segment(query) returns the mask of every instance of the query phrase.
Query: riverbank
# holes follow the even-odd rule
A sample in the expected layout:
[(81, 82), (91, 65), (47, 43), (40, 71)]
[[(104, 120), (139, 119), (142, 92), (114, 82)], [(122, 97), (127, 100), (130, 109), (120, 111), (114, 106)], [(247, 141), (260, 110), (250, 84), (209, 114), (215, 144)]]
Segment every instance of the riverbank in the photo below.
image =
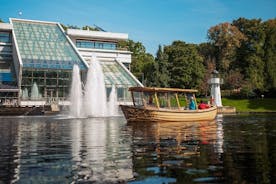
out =
[(222, 102), (223, 106), (230, 106), (235, 107), (237, 112), (250, 112), (248, 113), (255, 112), (259, 113), (268, 112), (276, 112), (276, 98), (268, 98), (260, 99), (262, 98), (254, 99), (236, 99), (226, 98), (222, 98)]

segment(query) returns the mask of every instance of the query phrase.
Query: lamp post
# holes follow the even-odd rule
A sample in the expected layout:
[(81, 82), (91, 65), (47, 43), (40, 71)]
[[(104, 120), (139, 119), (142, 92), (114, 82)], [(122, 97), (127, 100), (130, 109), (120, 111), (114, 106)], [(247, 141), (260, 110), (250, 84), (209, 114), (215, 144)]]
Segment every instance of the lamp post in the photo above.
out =
[(216, 70), (215, 69), (212, 73), (211, 77), (208, 82), (211, 86), (211, 94), (212, 102), (210, 102), (214, 105), (219, 106), (217, 107), (222, 107), (221, 94), (220, 88), (220, 84), (223, 84), (223, 79), (220, 79), (219, 76), (219, 72)]

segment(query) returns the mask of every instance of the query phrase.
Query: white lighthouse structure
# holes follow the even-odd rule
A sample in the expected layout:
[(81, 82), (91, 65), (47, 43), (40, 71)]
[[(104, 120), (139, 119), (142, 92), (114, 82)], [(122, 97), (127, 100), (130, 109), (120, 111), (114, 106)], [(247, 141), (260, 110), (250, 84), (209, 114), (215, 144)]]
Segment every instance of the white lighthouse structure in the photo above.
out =
[(208, 82), (211, 86), (211, 92), (212, 104), (213, 104), (219, 107), (222, 107), (221, 93), (220, 88), (220, 84), (223, 84), (223, 80), (219, 78), (219, 72), (216, 70), (215, 69), (212, 73), (212, 75)]

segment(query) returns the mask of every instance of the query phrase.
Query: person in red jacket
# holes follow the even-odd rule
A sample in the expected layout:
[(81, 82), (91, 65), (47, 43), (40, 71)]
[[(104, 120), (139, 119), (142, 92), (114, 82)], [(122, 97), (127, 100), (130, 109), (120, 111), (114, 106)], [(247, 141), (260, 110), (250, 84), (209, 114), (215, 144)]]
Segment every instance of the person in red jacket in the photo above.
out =
[(199, 106), (198, 104), (198, 109), (205, 109), (209, 108), (209, 105), (204, 103), (201, 99)]

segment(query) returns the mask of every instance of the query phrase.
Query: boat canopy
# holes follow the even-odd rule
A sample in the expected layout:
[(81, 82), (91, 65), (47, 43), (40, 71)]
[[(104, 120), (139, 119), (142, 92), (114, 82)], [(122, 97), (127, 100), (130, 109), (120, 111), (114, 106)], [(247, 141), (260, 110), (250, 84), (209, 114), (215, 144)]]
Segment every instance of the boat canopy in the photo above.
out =
[(176, 109), (180, 109), (187, 108), (189, 104), (189, 98), (192, 97), (195, 99), (195, 93), (199, 90), (191, 89), (167, 88), (147, 87), (130, 87), (129, 90), (131, 93), (133, 101), (134, 106), (139, 106), (147, 108), (157, 108)]
[(149, 87), (131, 87), (130, 86), (129, 91), (134, 92), (163, 92), (161, 93), (168, 92), (175, 92), (190, 93), (194, 93), (198, 92), (198, 90), (192, 89), (187, 89), (171, 88), (165, 88)]

